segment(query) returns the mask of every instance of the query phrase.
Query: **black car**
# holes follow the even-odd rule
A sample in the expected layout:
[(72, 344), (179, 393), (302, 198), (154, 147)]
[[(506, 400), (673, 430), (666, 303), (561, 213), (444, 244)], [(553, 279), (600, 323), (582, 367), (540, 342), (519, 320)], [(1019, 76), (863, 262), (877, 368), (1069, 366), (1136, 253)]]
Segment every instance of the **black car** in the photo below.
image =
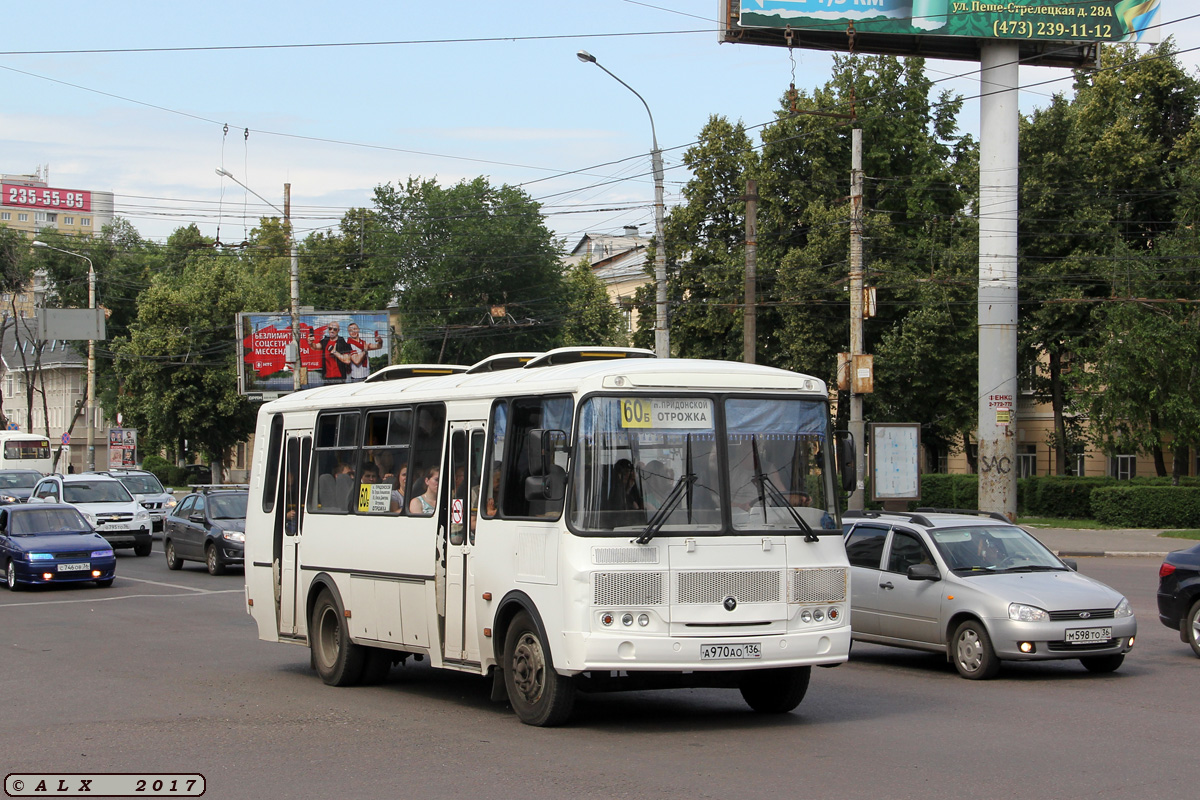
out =
[(248, 494), (247, 487), (240, 485), (215, 485), (199, 487), (180, 501), (171, 514), (166, 517), (164, 527), (164, 548), (168, 569), (179, 570), (186, 560), (204, 562), (211, 575), (223, 574), (228, 566), (244, 566), (244, 533)]
[(43, 476), (36, 470), (10, 469), (0, 471), (0, 504), (22, 503), (27, 501), (34, 487)]
[(1196, 655), (1200, 657), (1200, 543), (1192, 547), (1172, 552), (1167, 555), (1159, 571), (1160, 582), (1157, 596), (1160, 620), (1168, 627), (1179, 631), (1181, 640), (1189, 644)]

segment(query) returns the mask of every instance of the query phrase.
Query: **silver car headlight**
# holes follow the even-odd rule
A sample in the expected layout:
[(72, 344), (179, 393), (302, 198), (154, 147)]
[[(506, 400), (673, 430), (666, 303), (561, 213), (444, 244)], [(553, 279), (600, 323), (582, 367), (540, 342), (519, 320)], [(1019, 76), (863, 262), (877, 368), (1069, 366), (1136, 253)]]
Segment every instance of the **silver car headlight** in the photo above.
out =
[(149, 519), (149, 513), (143, 508), (139, 507), (134, 516), (135, 521), (145, 521)]
[(1009, 607), (1009, 616), (1011, 620), (1025, 622), (1040, 622), (1049, 621), (1049, 613), (1043, 609), (1036, 607), (1018, 603), (1011, 603)]
[(245, 542), (245, 536), (243, 532), (231, 531), (222, 532), (222, 536), (226, 541), (241, 542)]
[(1127, 598), (1122, 597), (1114, 612), (1114, 617), (1129, 617), (1133, 616), (1133, 610)]

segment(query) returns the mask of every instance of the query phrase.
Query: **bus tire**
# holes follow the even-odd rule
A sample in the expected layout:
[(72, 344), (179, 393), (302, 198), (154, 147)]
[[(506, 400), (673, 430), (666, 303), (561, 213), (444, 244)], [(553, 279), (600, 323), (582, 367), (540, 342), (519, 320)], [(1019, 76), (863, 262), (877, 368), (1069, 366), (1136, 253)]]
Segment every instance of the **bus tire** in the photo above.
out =
[(744, 700), (755, 712), (767, 714), (781, 714), (791, 712), (801, 703), (806, 694), (811, 675), (811, 666), (756, 670), (743, 673), (739, 685), (739, 690)]
[(363, 673), (365, 658), (364, 648), (352, 642), (345, 624), (343, 610), (328, 590), (322, 590), (314, 605), (309, 632), (309, 639), (313, 663), (323, 682), (332, 686), (352, 686), (359, 682)]
[(504, 649), (504, 679), (509, 701), (519, 719), (526, 724), (541, 727), (550, 727), (564, 724), (572, 714), (575, 698), (575, 688), (572, 679), (559, 675), (554, 669), (549, 649), (540, 630), (528, 612), (521, 611), (513, 619), (506, 633)]

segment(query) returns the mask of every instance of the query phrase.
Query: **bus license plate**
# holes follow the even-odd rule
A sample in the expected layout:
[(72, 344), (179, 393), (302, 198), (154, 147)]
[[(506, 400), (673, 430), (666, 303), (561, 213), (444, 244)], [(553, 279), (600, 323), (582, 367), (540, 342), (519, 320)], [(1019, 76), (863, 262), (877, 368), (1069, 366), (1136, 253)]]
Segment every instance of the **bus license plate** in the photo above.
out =
[(1072, 629), (1065, 630), (1065, 641), (1069, 643), (1080, 644), (1104, 642), (1112, 638), (1112, 631), (1111, 627), (1098, 627), (1094, 628)]
[(71, 563), (59, 564), (57, 567), (57, 571), (63, 572), (74, 571), (86, 571), (90, 569), (90, 563), (86, 562), (81, 563)]
[(750, 643), (724, 644), (701, 644), (701, 660), (734, 660), (757, 659), (761, 658), (761, 643), (754, 642)]

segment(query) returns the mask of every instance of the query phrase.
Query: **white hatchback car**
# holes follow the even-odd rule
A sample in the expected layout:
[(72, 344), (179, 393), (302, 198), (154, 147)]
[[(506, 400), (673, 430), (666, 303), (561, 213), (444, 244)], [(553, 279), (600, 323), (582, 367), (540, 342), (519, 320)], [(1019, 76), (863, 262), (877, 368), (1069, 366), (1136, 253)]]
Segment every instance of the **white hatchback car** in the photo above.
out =
[(920, 509), (915, 512), (850, 512), (843, 515), (846, 550), (851, 569), (851, 616), (852, 640), (945, 653), (963, 678), (993, 678), (1003, 661), (1077, 659), (1091, 672), (1115, 671), (1134, 644), (1137, 626), (1129, 600), (1105, 584), (1077, 572), (1074, 564), (1060, 560), (1034, 537), (998, 514)]
[(28, 502), (61, 502), (75, 506), (96, 531), (107, 540), (113, 548), (133, 548), (136, 556), (145, 557), (152, 553), (152, 524), (149, 512), (140, 504), (141, 496), (135, 498), (118, 479), (104, 475), (92, 473), (86, 474), (52, 475), (42, 479), (35, 487)]

